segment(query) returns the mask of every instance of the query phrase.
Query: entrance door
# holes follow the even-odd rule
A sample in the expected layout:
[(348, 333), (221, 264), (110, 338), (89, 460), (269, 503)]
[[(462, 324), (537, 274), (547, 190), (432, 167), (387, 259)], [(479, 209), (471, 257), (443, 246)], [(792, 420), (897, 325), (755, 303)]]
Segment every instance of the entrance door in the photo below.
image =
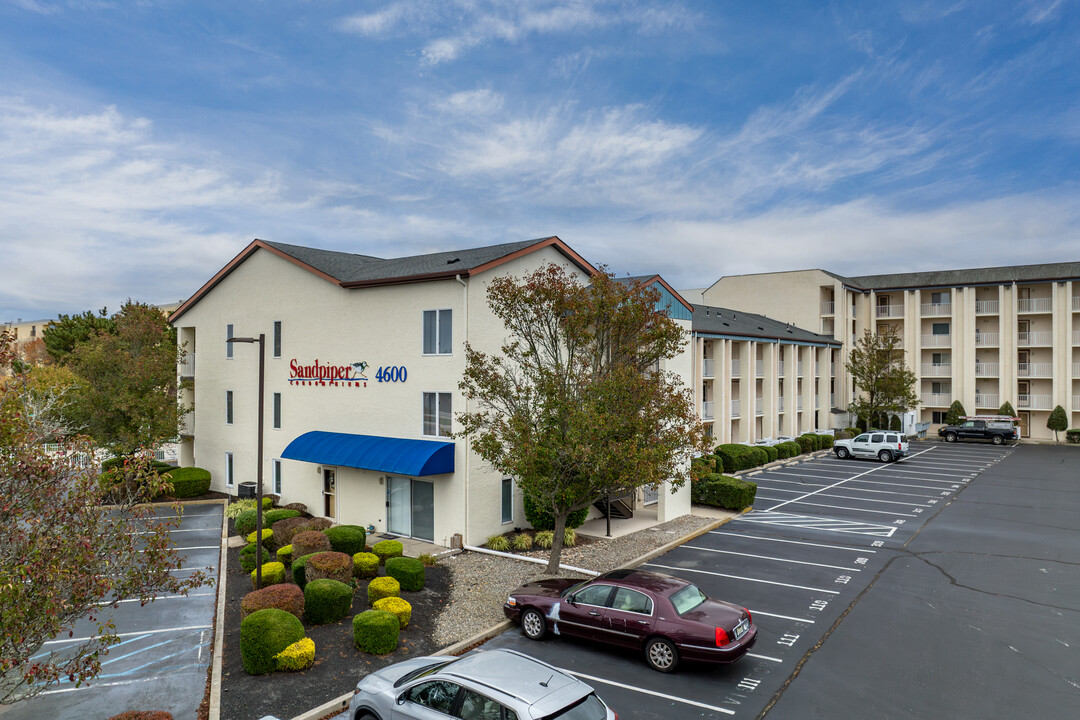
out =
[(332, 519), (336, 518), (336, 470), (325, 467), (323, 471), (324, 487), (324, 516)]
[(1029, 437), (1030, 412), (1019, 412), (1020, 424), (1020, 435), (1025, 438)]
[(389, 533), (431, 541), (434, 537), (434, 515), (433, 484), (429, 481), (389, 476), (387, 480), (387, 529)]

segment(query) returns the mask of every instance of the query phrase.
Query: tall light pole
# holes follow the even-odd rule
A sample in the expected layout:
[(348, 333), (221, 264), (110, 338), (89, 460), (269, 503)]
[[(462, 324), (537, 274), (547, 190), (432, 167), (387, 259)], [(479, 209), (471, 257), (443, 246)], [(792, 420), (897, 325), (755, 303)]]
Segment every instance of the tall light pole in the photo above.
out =
[(264, 424), (264, 379), (265, 357), (265, 334), (261, 333), (256, 337), (235, 337), (227, 339), (227, 342), (259, 343), (258, 408), (257, 470), (256, 513), (256, 572), (255, 589), (261, 589), (262, 547), (263, 509), (262, 505), (263, 487), (263, 446)]

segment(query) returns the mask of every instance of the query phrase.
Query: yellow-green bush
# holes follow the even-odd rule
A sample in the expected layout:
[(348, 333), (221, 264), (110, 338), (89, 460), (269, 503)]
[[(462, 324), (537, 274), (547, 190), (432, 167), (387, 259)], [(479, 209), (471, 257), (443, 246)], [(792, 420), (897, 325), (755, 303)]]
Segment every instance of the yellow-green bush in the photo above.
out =
[(353, 563), (354, 575), (359, 578), (373, 578), (377, 576), (380, 564), (380, 560), (378, 556), (372, 553), (364, 552), (359, 552), (353, 555)]
[(392, 557), (399, 557), (403, 555), (403, 546), (400, 541), (392, 540), (384, 540), (375, 544), (371, 551), (380, 558), (381, 564), (385, 564), (386, 560)]
[[(264, 528), (262, 531), (262, 540), (264, 545), (269, 546), (272, 544), (273, 531), (269, 528)], [(247, 543), (255, 543), (257, 535), (255, 530), (247, 535)]]
[(392, 613), (399, 619), (400, 629), (404, 629), (410, 621), (412, 608), (410, 603), (402, 598), (398, 597), (387, 597), (376, 601), (373, 605), (373, 610), (380, 610)]
[(369, 610), (354, 616), (353, 621), (354, 642), (357, 648), (362, 651), (374, 654), (386, 654), (394, 651), (397, 646), (400, 629), (399, 619), (392, 613), (381, 610)]
[(277, 559), (285, 564), (287, 564), (291, 561), (291, 557), (293, 546), (290, 544), (276, 550)]
[(277, 664), (277, 669), (281, 671), (301, 671), (311, 666), (314, 662), (315, 646), (313, 639), (304, 637), (273, 656)]
[[(285, 571), (284, 564), (280, 562), (269, 562), (261, 566), (262, 585), (265, 586), (276, 584), (284, 581), (284, 575)], [(251, 573), (252, 586), (255, 587), (257, 576), (257, 570), (252, 570)]]
[(394, 577), (376, 577), (370, 581), (367, 592), (368, 594), (369, 604), (373, 604), (378, 600), (389, 597), (398, 597), (400, 594), (400, 584)]

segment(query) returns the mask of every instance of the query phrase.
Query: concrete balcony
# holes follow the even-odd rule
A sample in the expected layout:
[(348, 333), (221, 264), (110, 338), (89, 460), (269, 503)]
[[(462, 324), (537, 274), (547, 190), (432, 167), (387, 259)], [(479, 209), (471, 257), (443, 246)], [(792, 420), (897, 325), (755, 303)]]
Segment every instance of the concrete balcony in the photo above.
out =
[(946, 407), (950, 406), (952, 402), (952, 398), (951, 394), (935, 393), (922, 393), (921, 398), (923, 405), (929, 407)]
[(179, 372), (179, 376), (186, 379), (195, 377), (195, 352), (185, 353), (183, 361), (178, 365)]
[(1049, 313), (1053, 311), (1052, 298), (1045, 297), (1043, 298), (1026, 298), (1017, 300), (1017, 313)]
[(876, 318), (902, 318), (904, 315), (904, 305), (878, 305), (876, 308)]
[(977, 408), (996, 408), (1000, 407), (999, 396), (998, 394), (984, 394), (976, 393), (976, 397), (975, 400)]
[(921, 343), (923, 347), (951, 347), (951, 335), (937, 334), (924, 334), (921, 338)]
[(997, 347), (999, 344), (999, 333), (995, 332), (977, 332), (975, 338), (975, 345), (978, 347)]
[(1053, 363), (1017, 363), (1017, 373), (1018, 377), (1030, 377), (1049, 378), (1053, 376)]
[(703, 378), (714, 378), (714, 364), (715, 362), (713, 358), (703, 358)]
[(731, 378), (737, 378), (741, 377), (741, 363), (739, 358), (733, 358), (731, 362)]
[(1053, 333), (1049, 331), (1037, 331), (1035, 332), (1021, 332), (1017, 333), (1017, 345), (1022, 347), (1041, 346), (1052, 346)]
[(736, 418), (741, 417), (740, 406), (740, 399), (731, 399), (731, 417)]
[(832, 302), (825, 301), (821, 303), (821, 315), (834, 315), (835, 305), (836, 303)]
[(711, 420), (715, 418), (714, 411), (714, 401), (702, 401), (702, 420)]
[(1018, 395), (1017, 400), (1016, 409), (1049, 410), (1053, 409), (1053, 399), (1052, 395)]
[(975, 370), (976, 377), (997, 377), (999, 374), (999, 367), (998, 363), (976, 363)]
[(947, 316), (951, 315), (951, 303), (923, 303), (921, 306), (921, 313), (924, 317), (939, 316)]
[(935, 364), (927, 363), (921, 363), (921, 375), (925, 377), (944, 377), (951, 376), (951, 364), (947, 363), (939, 363)]
[(995, 300), (977, 300), (975, 304), (975, 312), (980, 315), (991, 314), (997, 314), (999, 311), (999, 301)]

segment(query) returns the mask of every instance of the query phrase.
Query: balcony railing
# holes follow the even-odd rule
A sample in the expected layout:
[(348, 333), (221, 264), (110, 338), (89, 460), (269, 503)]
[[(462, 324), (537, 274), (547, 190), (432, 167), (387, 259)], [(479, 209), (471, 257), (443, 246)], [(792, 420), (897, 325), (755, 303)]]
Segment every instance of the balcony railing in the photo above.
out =
[(755, 367), (756, 377), (764, 377), (764, 360), (755, 360)]
[(731, 378), (737, 378), (741, 376), (741, 363), (739, 358), (733, 358), (731, 362)]
[(835, 399), (835, 394), (830, 394), (829, 397), (829, 401), (830, 407), (835, 407), (836, 402)]
[(1017, 363), (1017, 375), (1020, 377), (1052, 377), (1053, 371), (1053, 363)]
[(834, 315), (835, 303), (830, 301), (823, 301), (821, 304), (821, 315)]
[(179, 373), (181, 378), (194, 378), (195, 374), (195, 352), (187, 352), (179, 366)]
[(975, 371), (976, 376), (987, 377), (995, 377), (999, 375), (999, 367), (998, 363), (988, 363), (976, 362)]
[(921, 366), (921, 374), (924, 376), (934, 376), (938, 377), (947, 376), (951, 376), (951, 363), (923, 363)]
[(1080, 363), (1072, 363), (1071, 372), (1072, 370), (1072, 379), (1080, 379)]
[(702, 420), (710, 420), (714, 418), (714, 401), (702, 401)]
[(904, 306), (902, 305), (880, 305), (876, 306), (876, 318), (899, 318), (903, 317)]
[(997, 314), (999, 310), (999, 300), (976, 300), (975, 309), (976, 314)]
[(798, 360), (797, 365), (797, 376), (802, 378), (803, 374), (803, 362)]
[(951, 335), (945, 334), (924, 334), (922, 337), (922, 346), (927, 347), (947, 347), (951, 346)]
[(1020, 346), (1048, 346), (1052, 345), (1052, 337), (1053, 333), (1049, 331), (1039, 331), (1035, 332), (1019, 332), (1017, 335), (1017, 344)]
[(703, 377), (708, 378), (714, 377), (714, 358), (703, 358)]
[(1080, 330), (1074, 330), (1072, 334), (1072, 345), (1076, 346), (1080, 345)]
[(1080, 395), (1072, 395), (1072, 407), (1073, 411), (1080, 411)]
[(998, 394), (984, 394), (976, 393), (976, 408), (997, 408), (1000, 406)]
[(820, 378), (822, 374), (822, 363), (814, 363), (814, 377)]
[(764, 412), (764, 399), (759, 397), (760, 398), (755, 398), (755, 411), (756, 415), (762, 415)]
[(940, 316), (951, 315), (951, 303), (923, 303), (921, 306), (921, 312), (923, 316)]
[(731, 417), (736, 418), (740, 417), (740, 399), (731, 399)]
[(1017, 311), (1020, 313), (1043, 313), (1052, 312), (1052, 298), (1023, 298), (1017, 300)]
[(1080, 311), (1080, 296), (1073, 296), (1071, 306), (1073, 311)]
[(999, 345), (999, 333), (995, 332), (976, 332), (975, 341), (975, 345), (978, 347), (995, 347)]
[(797, 399), (796, 411), (801, 412), (803, 409), (803, 399), (800, 395)]
[(1052, 395), (1018, 395), (1016, 409), (1042, 409), (1049, 410), (1053, 408), (1052, 399)]
[(778, 412), (785, 412), (785, 397), (781, 396), (777, 398), (777, 402)]
[(923, 393), (921, 396), (922, 404), (925, 406), (940, 407), (948, 407), (952, 402), (952, 398), (951, 394), (935, 393)]
[(784, 375), (785, 365), (785, 361), (781, 359), (778, 363), (778, 376), (782, 377)]

